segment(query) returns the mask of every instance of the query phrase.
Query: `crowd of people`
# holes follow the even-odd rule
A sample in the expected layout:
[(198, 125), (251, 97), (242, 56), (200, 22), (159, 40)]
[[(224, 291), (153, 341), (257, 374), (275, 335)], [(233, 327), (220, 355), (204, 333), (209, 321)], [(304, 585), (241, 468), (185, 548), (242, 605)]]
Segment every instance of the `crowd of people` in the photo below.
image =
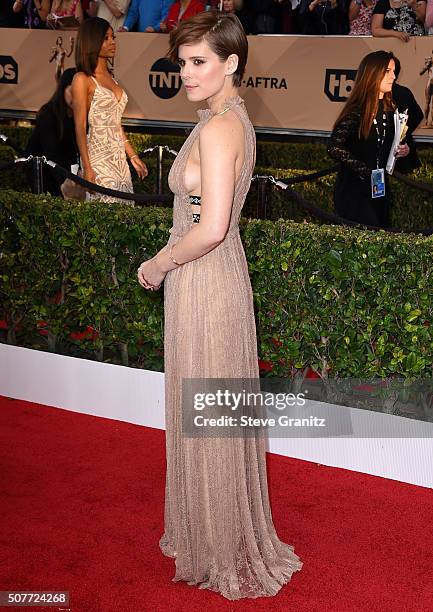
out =
[(156, 32), (168, 33), (186, 19), (203, 11), (217, 10), (224, 14), (237, 14), (246, 34), (294, 34), (317, 35), (372, 35), (378, 37), (394, 37), (406, 42), (413, 36), (433, 34), (433, 0), (135, 0), (2, 0), (0, 7), (0, 27), (24, 27), (35, 28), (54, 27), (75, 28), (90, 16), (97, 16), (108, 20), (114, 32), (121, 31)]

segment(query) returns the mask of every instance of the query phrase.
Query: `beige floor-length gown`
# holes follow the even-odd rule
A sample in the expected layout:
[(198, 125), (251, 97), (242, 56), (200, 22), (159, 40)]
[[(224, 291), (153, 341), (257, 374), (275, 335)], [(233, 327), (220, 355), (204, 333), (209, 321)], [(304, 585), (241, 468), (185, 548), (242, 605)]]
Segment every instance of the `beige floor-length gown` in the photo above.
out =
[[(218, 592), (230, 600), (275, 595), (302, 565), (293, 547), (279, 540), (273, 524), (268, 496), (264, 437), (236, 438), (192, 438), (182, 434), (181, 409), (182, 378), (258, 378), (256, 335), (251, 286), (244, 252), (239, 233), (238, 223), (255, 164), (255, 134), (242, 99), (236, 96), (225, 101), (243, 124), (245, 135), (245, 160), (236, 184), (230, 226), (224, 241), (211, 252), (168, 273), (165, 280), (165, 356), (167, 473), (166, 478), (165, 531), (159, 543), (163, 553), (175, 558), (176, 570), (174, 581), (183, 580)], [(184, 180), (186, 162), (192, 147), (202, 128), (213, 115), (212, 110), (199, 111), (200, 120), (184, 144), (173, 165), (169, 177), (170, 188), (175, 194), (172, 229), (169, 244), (175, 244), (192, 226), (192, 216)]]
[[(96, 174), (96, 183), (107, 188), (132, 193), (133, 189), (131, 175), (127, 161), (121, 125), (121, 120), (128, 100), (127, 93), (123, 90), (119, 101), (113, 91), (100, 85), (95, 78), (91, 77), (96, 86), (88, 114), (89, 132), (87, 138), (87, 142), (90, 165)], [(94, 194), (87, 193), (86, 200), (97, 200), (108, 203), (117, 202), (127, 203), (133, 205), (133, 201), (100, 194), (95, 192)]]

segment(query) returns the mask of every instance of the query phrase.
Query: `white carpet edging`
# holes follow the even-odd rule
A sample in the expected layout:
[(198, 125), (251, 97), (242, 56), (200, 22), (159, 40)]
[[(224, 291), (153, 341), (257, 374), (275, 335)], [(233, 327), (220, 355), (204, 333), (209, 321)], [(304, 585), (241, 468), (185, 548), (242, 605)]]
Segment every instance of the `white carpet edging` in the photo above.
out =
[[(164, 405), (164, 373), (149, 371), (102, 363), (1, 344), (0, 349), (0, 395), (25, 400), (73, 411), (165, 430)], [(328, 405), (330, 409), (349, 411), (354, 432), (353, 436), (328, 438), (312, 437), (269, 438), (269, 452), (335, 467), (339, 467), (426, 487), (433, 488), (433, 424), (364, 410)], [(367, 437), (371, 431), (384, 437)], [(312, 409), (316, 403), (309, 402)]]

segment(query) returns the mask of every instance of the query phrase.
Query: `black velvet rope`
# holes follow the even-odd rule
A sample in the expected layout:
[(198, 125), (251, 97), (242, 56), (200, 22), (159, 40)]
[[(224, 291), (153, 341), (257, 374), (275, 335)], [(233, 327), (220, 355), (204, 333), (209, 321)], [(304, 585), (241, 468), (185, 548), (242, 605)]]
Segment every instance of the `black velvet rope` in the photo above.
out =
[(385, 228), (361, 224), (341, 217), (335, 213), (325, 211), (317, 207), (294, 190), (287, 186), (281, 181), (277, 181), (276, 185), (282, 188), (286, 192), (289, 197), (312, 215), (329, 223), (333, 224), (351, 226), (359, 229), (376, 230), (384, 230), (391, 233), (412, 234), (421, 234), (427, 236), (433, 235), (433, 228), (422, 229), (404, 230), (393, 228)]
[(428, 184), (424, 182), (415, 180), (400, 173), (401, 172), (394, 171), (393, 176), (400, 181), (410, 186), (428, 193), (433, 194), (433, 185)]
[(313, 173), (286, 178), (285, 181), (288, 184), (296, 184), (309, 181), (318, 179), (333, 173), (339, 169), (339, 165), (335, 165), (324, 169)]
[(149, 194), (123, 192), (111, 189), (92, 183), (79, 176), (74, 174), (52, 161), (45, 161), (45, 162), (53, 173), (69, 179), (92, 191), (112, 197), (146, 203), (147, 202), (156, 202), (167, 203), (172, 201), (174, 195), (168, 194), (155, 195)]
[[(317, 179), (333, 173), (338, 169), (337, 165), (309, 174), (289, 178), (284, 181), (271, 179), (273, 183), (284, 190), (290, 198), (313, 216), (332, 224), (343, 225), (370, 230), (385, 230), (392, 233), (413, 234), (418, 234), (429, 236), (433, 234), (433, 228), (406, 230), (394, 228), (384, 228), (361, 224), (341, 217), (335, 213), (325, 211), (317, 207), (294, 190), (290, 188), (288, 184), (295, 184)], [(95, 192), (109, 196), (139, 202), (157, 202), (164, 203), (171, 202), (174, 197), (170, 194), (142, 194), (123, 192), (111, 189), (92, 183), (69, 171), (54, 162), (41, 158), (54, 174), (67, 178)], [(399, 180), (411, 186), (433, 194), (433, 186), (413, 180), (395, 171), (394, 176)], [(19, 163), (28, 163), (32, 158), (20, 159), (9, 162), (0, 165), (0, 171), (10, 169)], [(147, 149), (138, 155), (143, 158), (151, 149)], [(253, 177), (267, 179), (270, 177)]]

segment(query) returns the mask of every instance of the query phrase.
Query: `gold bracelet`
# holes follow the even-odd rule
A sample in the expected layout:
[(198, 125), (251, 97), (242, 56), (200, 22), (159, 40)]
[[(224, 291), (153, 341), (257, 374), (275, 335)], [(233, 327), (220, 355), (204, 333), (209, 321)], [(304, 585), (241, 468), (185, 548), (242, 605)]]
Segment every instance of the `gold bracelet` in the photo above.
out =
[(133, 159), (137, 157), (139, 157), (139, 155), (138, 154), (134, 154), (134, 155), (130, 157), (131, 162), (132, 160)]
[(173, 251), (174, 245), (173, 245), (170, 247), (169, 256), (172, 262), (178, 266), (182, 264), (176, 260), (173, 255)]

